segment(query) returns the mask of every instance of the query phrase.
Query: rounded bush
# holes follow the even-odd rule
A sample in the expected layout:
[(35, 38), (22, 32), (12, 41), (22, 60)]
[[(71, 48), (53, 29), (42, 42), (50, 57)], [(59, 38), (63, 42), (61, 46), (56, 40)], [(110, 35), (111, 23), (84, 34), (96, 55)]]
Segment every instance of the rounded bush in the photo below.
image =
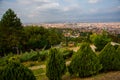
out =
[(80, 76), (78, 77), (87, 77), (93, 75), (97, 73), (101, 70), (102, 66), (99, 61), (98, 57), (97, 56), (92, 50), (89, 44), (87, 43), (83, 43), (80, 48), (77, 52), (73, 57), (69, 67), (68, 67), (70, 74), (75, 74)]
[[(17, 62), (9, 62), (6, 66), (6, 67), (1, 69), (0, 72), (0, 80), (36, 80), (36, 79), (31, 70), (28, 69), (28, 68)], [(2, 72), (1, 73), (1, 71), (2, 71)]]

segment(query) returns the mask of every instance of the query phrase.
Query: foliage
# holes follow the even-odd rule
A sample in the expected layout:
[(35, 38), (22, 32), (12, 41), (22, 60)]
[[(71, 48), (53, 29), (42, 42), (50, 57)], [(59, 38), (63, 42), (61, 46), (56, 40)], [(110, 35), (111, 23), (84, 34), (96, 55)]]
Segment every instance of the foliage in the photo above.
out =
[(65, 67), (65, 62), (62, 56), (57, 49), (51, 49), (49, 55), (50, 53), (49, 58), (46, 65), (46, 75), (49, 79), (50, 80), (61, 80), (62, 75), (65, 73), (66, 65)]
[(8, 53), (11, 51), (18, 53), (19, 48), (20, 49), (22, 42), (22, 30), (23, 28), (20, 20), (14, 12), (13, 10), (9, 9), (5, 12), (5, 13), (1, 19), (0, 24), (0, 53), (5, 53), (3, 54)]
[(41, 69), (37, 69), (33, 70), (34, 75), (36, 76), (41, 74), (45, 72), (43, 68), (39, 68)]
[(108, 33), (104, 31), (103, 30), (102, 34), (95, 34), (95, 33), (90, 36), (90, 39), (93, 44), (94, 42), (95, 47), (96, 46), (98, 51), (101, 51), (107, 43), (111, 41), (111, 38), (108, 37)]
[(48, 55), (48, 51), (47, 50), (43, 50), (39, 52), (38, 62), (39, 61), (43, 61), (47, 59)]
[(101, 71), (102, 66), (99, 61), (98, 57), (97, 56), (92, 50), (89, 44), (87, 43), (83, 43), (80, 48), (77, 52), (73, 57), (69, 67), (68, 66), (70, 74), (78, 74), (80, 78), (81, 77), (85, 77), (90, 76), (99, 72), (100, 69)]
[(24, 45), (25, 47), (23, 48), (27, 49), (25, 48), (29, 49), (27, 50), (32, 49), (36, 50), (34, 49), (45, 48), (43, 47), (47, 48), (50, 48), (51, 46), (59, 44), (61, 42), (61, 38), (62, 34), (61, 36), (58, 30), (57, 32), (57, 29), (52, 28), (48, 29), (45, 28), (41, 26), (41, 27), (36, 26), (32, 27), (34, 26), (28, 26), (24, 28), (24, 32), (26, 37), (26, 45)]
[(31, 50), (30, 52), (26, 52), (21, 55), (20, 59), (22, 62), (27, 61), (38, 61), (36, 60), (41, 61), (42, 61), (46, 60), (48, 53), (48, 52), (44, 50), (40, 51), (35, 51)]
[(30, 52), (25, 52), (25, 53), (21, 55), (20, 59), (22, 62), (27, 61), (33, 60), (32, 61), (36, 60), (36, 58), (38, 55), (39, 54), (35, 51), (31, 50)]
[(12, 61), (8, 62), (8, 63), (4, 69), (3, 68), (1, 73), (0, 71), (0, 76), (1, 74), (0, 79), (1, 80), (36, 80), (36, 79), (31, 70), (28, 69), (28, 68), (17, 62), (13, 62)]
[(116, 51), (116, 55), (115, 64), (114, 65), (116, 70), (120, 70), (120, 46), (119, 46)]
[(119, 55), (119, 47), (117, 50), (117, 54), (116, 51), (113, 45), (110, 44), (112, 43), (108, 43), (100, 53), (99, 57), (100, 59), (101, 64), (103, 65), (103, 69), (101, 70), (105, 71), (118, 70), (120, 69), (119, 66), (120, 68), (120, 64), (119, 60), (120, 62)]
[(59, 29), (51, 28), (47, 29), (41, 26), (40, 27), (38, 26), (30, 26), (22, 27), (22, 24), (20, 20), (14, 12), (13, 10), (9, 9), (8, 9), (1, 19), (0, 24), (0, 55), (2, 55), (3, 56), (6, 52), (6, 54), (11, 52), (16, 53), (20, 53), (20, 51), (29, 51), (31, 49), (35, 50), (37, 49), (41, 49), (45, 47), (45, 49), (58, 44), (61, 42), (62, 38), (61, 31)]
[(120, 43), (120, 34), (115, 34), (109, 33), (108, 35), (112, 40), (114, 42)]
[(4, 57), (0, 57), (0, 66), (5, 66), (10, 58), (13, 57), (14, 57), (12, 53), (9, 53), (9, 55), (5, 55)]
[(91, 32), (81, 32), (80, 34), (82, 41), (82, 42), (86, 42), (90, 43), (91, 42), (90, 39), (90, 35), (93, 33)]
[(73, 50), (65, 49), (60, 49), (61, 53), (62, 54), (64, 59), (68, 59), (68, 58), (72, 57), (72, 56), (74, 52)]

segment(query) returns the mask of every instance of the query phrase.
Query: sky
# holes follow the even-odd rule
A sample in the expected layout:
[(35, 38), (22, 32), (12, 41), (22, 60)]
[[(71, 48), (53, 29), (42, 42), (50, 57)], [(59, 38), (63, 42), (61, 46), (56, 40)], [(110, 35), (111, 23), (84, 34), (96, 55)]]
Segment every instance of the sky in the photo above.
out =
[(72, 22), (120, 22), (120, 0), (0, 0), (0, 19), (7, 9), (8, 10), (10, 8), (15, 11), (15, 12), (20, 19), (21, 19), (22, 23), (51, 23)]

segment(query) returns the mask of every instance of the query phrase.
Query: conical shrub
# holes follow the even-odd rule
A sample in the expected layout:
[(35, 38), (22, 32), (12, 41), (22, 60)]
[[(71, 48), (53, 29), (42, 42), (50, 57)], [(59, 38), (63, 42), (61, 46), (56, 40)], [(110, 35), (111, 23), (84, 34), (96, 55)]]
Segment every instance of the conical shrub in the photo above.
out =
[(102, 66), (99, 61), (99, 60), (97, 56), (92, 50), (89, 44), (87, 43), (83, 43), (80, 48), (76, 54), (77, 55), (74, 55), (70, 64), (69, 68), (69, 72), (72, 74), (78, 74), (80, 78), (81, 77), (85, 77), (90, 76), (97, 73), (101, 70)]
[(116, 57), (115, 62), (114, 60), (115, 70), (120, 70), (120, 46), (119, 46), (116, 51), (116, 55), (115, 55)]
[[(17, 62), (9, 62), (6, 66), (6, 67), (1, 69), (0, 72), (0, 80), (36, 80), (36, 79), (31, 70), (28, 69), (28, 68)], [(2, 71), (2, 72), (1, 73), (1, 71)]]
[(65, 72), (66, 67), (64, 58), (63, 57), (59, 52), (57, 49), (51, 49), (49, 54), (49, 58), (46, 65), (46, 75), (49, 79), (50, 80), (61, 80), (62, 76)]
[[(119, 54), (120, 49), (119, 51), (120, 48), (117, 49), (117, 53), (113, 45), (110, 44), (112, 43), (108, 43), (103, 49), (100, 53), (99, 57), (100, 61), (101, 65), (102, 63), (103, 69), (101, 70), (105, 71), (118, 70), (118, 67), (120, 67), (120, 60), (118, 58), (120, 57), (119, 55), (120, 53)], [(118, 56), (119, 56), (119, 57), (118, 57)]]

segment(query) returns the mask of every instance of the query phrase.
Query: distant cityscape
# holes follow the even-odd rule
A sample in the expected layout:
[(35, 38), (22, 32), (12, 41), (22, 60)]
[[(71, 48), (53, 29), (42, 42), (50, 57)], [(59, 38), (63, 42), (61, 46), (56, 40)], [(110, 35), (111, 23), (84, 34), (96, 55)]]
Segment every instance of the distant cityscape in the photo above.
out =
[(105, 30), (111, 34), (116, 34), (114, 35), (119, 34), (120, 34), (120, 22), (113, 22), (109, 23), (60, 23), (46, 24), (27, 24), (23, 26), (42, 26), (46, 28), (64, 28), (77, 29), (82, 32), (92, 32), (101, 33), (102, 30)]

